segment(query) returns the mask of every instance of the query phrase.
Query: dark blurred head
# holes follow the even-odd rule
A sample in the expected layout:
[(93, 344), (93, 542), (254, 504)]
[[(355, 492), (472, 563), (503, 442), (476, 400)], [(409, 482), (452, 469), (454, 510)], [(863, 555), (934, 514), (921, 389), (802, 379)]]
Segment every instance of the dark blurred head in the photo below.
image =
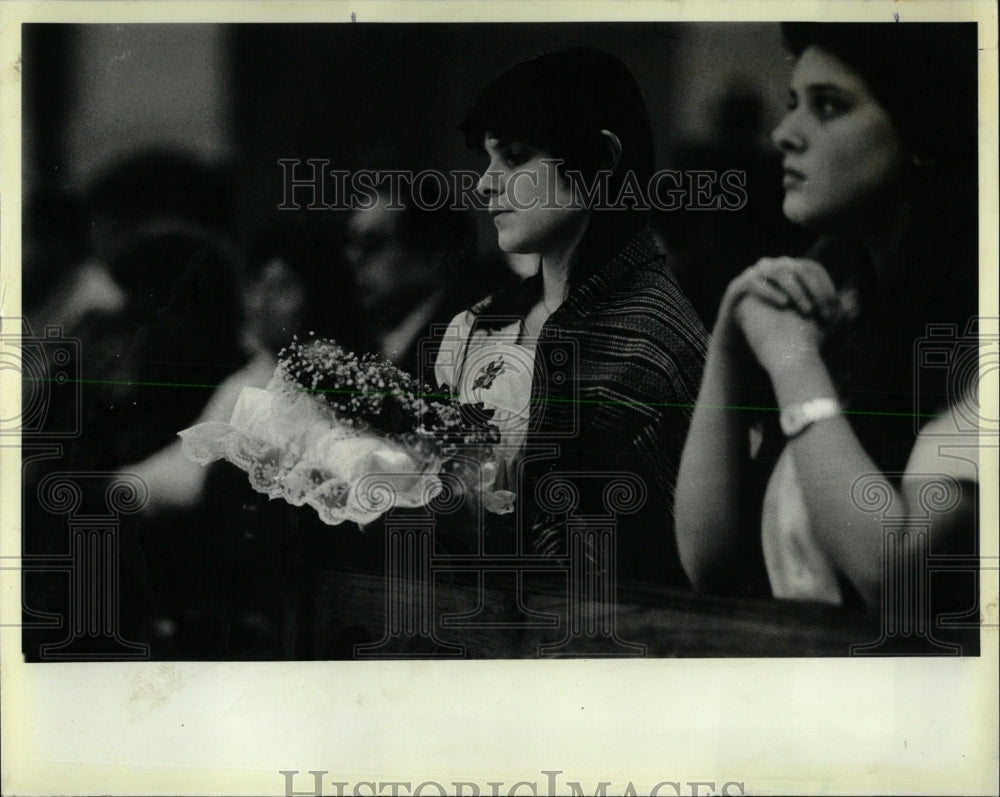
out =
[(343, 230), (330, 219), (313, 213), (306, 217), (300, 215), (283, 218), (264, 229), (252, 242), (249, 253), (244, 298), (247, 332), (257, 343), (274, 352), (290, 342), (294, 335), (314, 335), (335, 339), (349, 349), (358, 348), (364, 337), (353, 276), (346, 263)]
[[(603, 131), (613, 133), (621, 143), (621, 156), (609, 179), (609, 197), (612, 201), (618, 196), (626, 175), (632, 173), (644, 192), (654, 169), (654, 143), (648, 112), (637, 82), (626, 66), (612, 56), (598, 49), (580, 47), (544, 54), (517, 64), (493, 80), (482, 90), (459, 126), (470, 149), (482, 150), (486, 137), (528, 144), (563, 162), (560, 172), (577, 171), (588, 186), (599, 171), (610, 168), (609, 138)], [(595, 211), (583, 241), (579, 245), (573, 273), (578, 277), (598, 267), (626, 243), (642, 224), (645, 215), (628, 210)]]
[(41, 301), (46, 293), (57, 288), (63, 280), (70, 278), (73, 270), (89, 256), (89, 212), (82, 197), (60, 188), (50, 187), (37, 190), (26, 198), (22, 220), (23, 305), (27, 309)]
[(246, 358), (239, 344), (241, 317), (237, 287), (237, 265), (233, 252), (195, 228), (165, 225), (132, 237), (121, 245), (109, 265), (128, 298), (124, 317), (107, 335), (118, 339), (118, 354), (109, 367), (114, 381), (99, 388), (111, 392), (111, 414), (100, 423), (107, 424), (108, 448), (121, 463), (142, 459), (174, 440), (176, 432), (195, 421), (215, 387), (241, 366)]
[(197, 229), (174, 225), (165, 225), (126, 240), (109, 263), (112, 275), (127, 296), (126, 317), (122, 332), (132, 338), (132, 354), (141, 369), (136, 378), (152, 382), (215, 384), (237, 367), (243, 358), (239, 344), (241, 313), (237, 284), (237, 262), (234, 252)]
[(167, 312), (193, 315), (207, 308), (214, 308), (216, 316), (232, 319), (238, 316), (236, 285), (237, 263), (234, 252), (197, 228), (176, 224), (164, 224), (150, 227), (124, 240), (109, 265), (112, 276), (126, 293), (133, 308), (151, 314)]
[(171, 149), (148, 149), (125, 157), (111, 164), (94, 178), (88, 192), (95, 219), (95, 244), (100, 255), (107, 257), (120, 244), (121, 239), (146, 224), (167, 221), (181, 222), (217, 233), (230, 231), (235, 216), (237, 188), (236, 176), (225, 164), (206, 160), (192, 153)]
[(428, 180), (415, 184), (408, 179), (379, 184), (376, 199), (351, 212), (347, 226), (347, 259), (356, 279), (360, 306), (376, 323), (391, 324), (438, 290), (451, 288), (459, 267), (474, 247), (474, 228), (468, 212), (454, 207), (451, 196), (442, 196), (438, 182)]

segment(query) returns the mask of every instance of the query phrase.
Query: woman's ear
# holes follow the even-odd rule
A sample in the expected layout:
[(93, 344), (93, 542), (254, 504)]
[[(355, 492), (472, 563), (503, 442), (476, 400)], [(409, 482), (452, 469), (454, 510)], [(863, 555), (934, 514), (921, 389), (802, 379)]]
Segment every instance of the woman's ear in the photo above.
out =
[(620, 161), (622, 153), (622, 148), (621, 141), (615, 133), (607, 129), (603, 129), (599, 132), (605, 137), (609, 155), (609, 169), (614, 170)]

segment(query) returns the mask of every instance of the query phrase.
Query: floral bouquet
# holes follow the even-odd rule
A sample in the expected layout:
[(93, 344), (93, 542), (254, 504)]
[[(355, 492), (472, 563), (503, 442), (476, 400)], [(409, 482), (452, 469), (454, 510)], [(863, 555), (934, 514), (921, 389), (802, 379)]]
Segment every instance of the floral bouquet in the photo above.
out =
[(468, 492), (479, 497), (488, 512), (512, 512), (513, 493), (492, 489), (497, 473), (491, 450), (500, 438), (487, 410), (463, 404), (452, 394), (432, 394), (410, 375), (373, 355), (356, 356), (330, 340), (312, 339), (301, 343), (296, 339), (280, 353), (275, 375), (265, 389), (243, 388), (229, 423), (203, 423), (179, 432), (186, 456), (203, 465), (223, 458), (245, 471), (254, 490), (299, 506), (311, 505), (324, 523), (335, 525), (347, 520), (365, 525), (393, 507), (425, 506), (443, 490), (441, 473), (449, 472), (460, 479)]

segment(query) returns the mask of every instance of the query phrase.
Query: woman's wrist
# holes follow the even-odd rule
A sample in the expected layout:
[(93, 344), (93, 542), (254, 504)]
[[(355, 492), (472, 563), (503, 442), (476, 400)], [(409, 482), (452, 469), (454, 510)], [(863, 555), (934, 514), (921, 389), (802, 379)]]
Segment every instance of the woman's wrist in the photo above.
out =
[(770, 362), (762, 363), (762, 365), (772, 380), (799, 379), (805, 374), (821, 369), (825, 372), (826, 368), (818, 348), (807, 345), (802, 345), (789, 351), (785, 351), (781, 357)]
[(715, 329), (709, 341), (703, 385), (712, 384), (729, 393), (737, 386), (745, 384), (749, 373), (754, 365), (754, 360), (745, 343), (738, 338), (734, 340), (725, 338), (720, 330)]
[(776, 396), (781, 407), (787, 407), (809, 401), (819, 397), (837, 397), (837, 391), (826, 366), (817, 350), (804, 349), (794, 355), (783, 358), (781, 362), (770, 364), (767, 370)]
[(729, 361), (741, 363), (753, 358), (743, 334), (732, 312), (728, 310), (727, 303), (724, 302), (723, 306), (711, 331), (708, 349), (709, 356), (715, 355)]
[(743, 336), (735, 317), (738, 306), (745, 297), (745, 293), (731, 282), (726, 290), (720, 303), (718, 312), (713, 329), (713, 334), (725, 339), (726, 344), (731, 345), (740, 341)]

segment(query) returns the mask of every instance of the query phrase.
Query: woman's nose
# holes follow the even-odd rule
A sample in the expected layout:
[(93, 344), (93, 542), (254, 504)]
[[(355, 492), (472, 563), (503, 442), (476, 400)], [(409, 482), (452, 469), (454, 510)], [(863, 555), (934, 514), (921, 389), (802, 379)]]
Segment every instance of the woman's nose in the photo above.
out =
[(500, 171), (487, 168), (480, 177), (476, 185), (476, 192), (487, 198), (502, 193), (502, 174)]
[(775, 146), (782, 152), (798, 152), (805, 148), (805, 139), (800, 129), (795, 111), (789, 111), (772, 132), (772, 140)]

